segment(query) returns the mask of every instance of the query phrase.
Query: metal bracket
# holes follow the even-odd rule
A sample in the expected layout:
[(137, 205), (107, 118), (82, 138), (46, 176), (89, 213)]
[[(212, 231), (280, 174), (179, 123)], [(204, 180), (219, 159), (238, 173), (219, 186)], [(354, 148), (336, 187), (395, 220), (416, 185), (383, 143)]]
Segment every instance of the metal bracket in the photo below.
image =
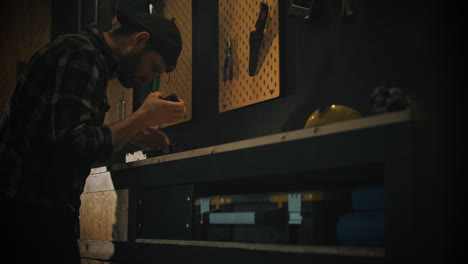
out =
[(297, 225), (302, 224), (301, 208), (301, 204), (302, 196), (299, 192), (294, 194), (288, 194), (288, 205), (289, 219), (288, 223), (291, 224), (295, 224)]
[(210, 199), (208, 198), (204, 198), (206, 199), (200, 199), (200, 215), (201, 213), (200, 223), (203, 224), (203, 214), (207, 212), (209, 212), (210, 208), (209, 209), (210, 203)]

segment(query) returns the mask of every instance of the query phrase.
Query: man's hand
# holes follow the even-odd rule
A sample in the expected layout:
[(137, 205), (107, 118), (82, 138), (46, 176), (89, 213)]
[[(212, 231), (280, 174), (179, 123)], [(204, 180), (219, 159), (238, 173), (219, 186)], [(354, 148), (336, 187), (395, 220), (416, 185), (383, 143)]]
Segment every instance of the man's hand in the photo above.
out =
[(151, 93), (147, 96), (140, 109), (144, 114), (148, 127), (153, 126), (181, 121), (184, 117), (186, 113), (186, 109), (185, 104), (183, 100), (179, 99), (179, 102), (174, 102), (163, 100), (163, 95), (159, 92)]
[(158, 129), (154, 128), (148, 128), (139, 132), (139, 133), (129, 142), (143, 149), (156, 149), (161, 148), (164, 154), (167, 154), (169, 151), (169, 147), (170, 141), (166, 134)]
[[(141, 131), (145, 129), (163, 124), (172, 123), (182, 120), (186, 113), (185, 103), (179, 99), (179, 102), (174, 102), (163, 100), (163, 96), (159, 91), (154, 93), (150, 93), (145, 100), (140, 108), (127, 118), (117, 123), (110, 125), (109, 128), (111, 130), (113, 142), (114, 150), (118, 149), (129, 142)], [(149, 138), (142, 143), (145, 148), (151, 146), (151, 144), (147, 145), (146, 143), (151, 143)], [(154, 135), (152, 131), (150, 135)]]

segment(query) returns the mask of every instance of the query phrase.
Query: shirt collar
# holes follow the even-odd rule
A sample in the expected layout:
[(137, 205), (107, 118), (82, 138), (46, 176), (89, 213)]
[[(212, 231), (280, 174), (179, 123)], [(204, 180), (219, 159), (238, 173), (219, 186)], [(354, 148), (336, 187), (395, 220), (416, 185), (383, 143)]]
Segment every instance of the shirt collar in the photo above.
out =
[(117, 72), (119, 68), (119, 61), (118, 59), (105, 39), (102, 32), (98, 28), (95, 24), (91, 24), (86, 26), (85, 30), (93, 43), (103, 54), (105, 60), (107, 65), (108, 76), (111, 78), (115, 77)]

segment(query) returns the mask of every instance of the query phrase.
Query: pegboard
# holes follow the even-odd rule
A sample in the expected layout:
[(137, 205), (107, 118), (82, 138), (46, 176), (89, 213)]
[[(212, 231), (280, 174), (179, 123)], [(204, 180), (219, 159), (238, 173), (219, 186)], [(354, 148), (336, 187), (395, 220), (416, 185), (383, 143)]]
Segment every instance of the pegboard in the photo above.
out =
[(176, 93), (186, 104), (187, 113), (183, 121), (172, 124), (165, 124), (162, 126), (167, 126), (188, 121), (192, 119), (192, 0), (172, 0), (170, 1), (164, 1), (164, 5), (162, 7), (162, 15), (167, 18), (171, 19), (173, 18), (182, 35), (182, 50), (178, 60), (177, 65), (174, 71), (170, 73), (166, 73), (161, 76), (159, 84), (159, 90), (166, 96), (172, 93)]
[(129, 116), (132, 112), (133, 100), (133, 94), (132, 89), (124, 88), (117, 79), (113, 79), (108, 81), (107, 92), (107, 97), (108, 103), (110, 107), (109, 111), (106, 113), (105, 118), (104, 125), (110, 125), (118, 122), (124, 119)]
[[(218, 0), (219, 29), (219, 112), (224, 112), (279, 97), (280, 91), (279, 24), (278, 0)], [(269, 7), (269, 13), (259, 60), (258, 74), (254, 76), (250, 76), (248, 71), (249, 65), (249, 38), (250, 32), (255, 30), (255, 26), (260, 10), (260, 2), (266, 3)], [(225, 57), (225, 43), (229, 37), (231, 44), (231, 55), (233, 63), (233, 80), (224, 82), (223, 79), (223, 68)]]

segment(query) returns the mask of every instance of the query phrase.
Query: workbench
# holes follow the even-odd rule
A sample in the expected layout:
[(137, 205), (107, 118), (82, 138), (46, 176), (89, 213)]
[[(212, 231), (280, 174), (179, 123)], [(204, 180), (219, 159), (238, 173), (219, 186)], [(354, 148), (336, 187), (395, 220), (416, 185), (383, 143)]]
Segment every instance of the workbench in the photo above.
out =
[[(413, 210), (414, 206), (412, 188), (413, 184), (414, 124), (409, 110), (405, 110), (276, 134), (156, 157), (124, 164), (117, 164), (93, 169), (87, 180), (83, 194), (80, 215), (81, 236), (79, 242), (82, 258), (119, 263), (151, 263), (157, 259), (169, 259), (171, 264), (179, 260), (209, 263), (249, 261), (266, 262), (307, 260), (316, 263), (381, 263), (391, 260), (398, 260), (406, 254), (414, 240), (411, 233), (414, 222)], [(385, 191), (385, 247), (367, 247), (340, 245), (305, 245), (267, 244), (192, 240), (193, 212), (193, 202), (198, 197), (211, 195), (252, 193), (276, 191), (291, 191), (320, 188), (358, 188), (368, 186), (383, 186)]]

